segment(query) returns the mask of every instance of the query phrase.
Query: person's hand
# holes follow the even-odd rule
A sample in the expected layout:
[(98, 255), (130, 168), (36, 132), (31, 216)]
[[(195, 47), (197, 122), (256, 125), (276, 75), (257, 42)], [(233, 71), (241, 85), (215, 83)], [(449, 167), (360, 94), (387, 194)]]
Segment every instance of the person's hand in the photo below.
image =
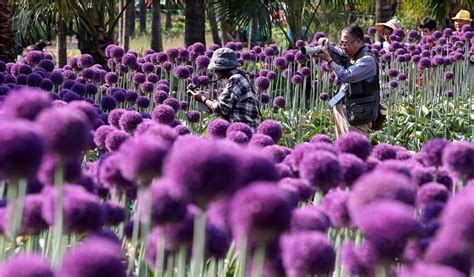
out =
[(193, 90), (188, 90), (188, 94), (189, 92), (197, 102), (203, 102), (205, 98), (202, 92), (203, 91)]
[(325, 49), (323, 49), (317, 53), (318, 57), (322, 60), (328, 62), (332, 59), (331, 58), (327, 50)]
[(328, 43), (329, 45), (329, 39), (325, 37), (321, 37), (323, 38), (319, 38), (318, 41), (318, 45), (323, 46), (327, 45)]

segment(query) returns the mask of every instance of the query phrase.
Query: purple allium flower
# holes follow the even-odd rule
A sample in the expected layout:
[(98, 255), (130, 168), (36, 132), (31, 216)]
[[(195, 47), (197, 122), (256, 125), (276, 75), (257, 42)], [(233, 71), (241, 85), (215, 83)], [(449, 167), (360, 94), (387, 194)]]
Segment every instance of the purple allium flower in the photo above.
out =
[[(148, 127), (144, 126), (146, 128), (140, 128), (141, 126), (138, 127), (136, 133), (140, 134), (145, 134), (153, 136), (160, 139), (164, 139), (166, 141), (170, 144), (174, 144), (172, 143), (177, 139), (177, 135), (175, 131), (174, 131), (172, 127), (166, 125), (154, 123), (154, 125)], [(173, 127), (175, 127), (179, 125), (179, 124), (175, 126)]]
[(221, 138), (225, 138), (227, 130), (229, 126), (229, 122), (223, 119), (215, 119), (211, 121), (210, 121), (208, 125), (207, 131), (209, 139), (210, 138), (217, 139)]
[(392, 88), (397, 88), (398, 86), (398, 81), (396, 80), (390, 80), (389, 83), (389, 87)]
[(86, 89), (85, 85), (76, 81), (76, 83), (72, 85), (72, 87), (70, 89), (80, 95), (83, 96), (86, 94)]
[(120, 245), (117, 244), (107, 239), (98, 239), (89, 239), (82, 244), (69, 249), (64, 256), (62, 264), (57, 275), (59, 277), (81, 277), (85, 276), (96, 277), (126, 277), (126, 270), (121, 253)]
[(144, 96), (138, 96), (135, 102), (138, 108), (148, 108), (150, 104), (150, 101), (148, 97)]
[(186, 135), (190, 134), (190, 132), (189, 128), (183, 125), (179, 125), (175, 127), (174, 128), (175, 132), (180, 136)]
[(6, 277), (51, 277), (55, 276), (54, 272), (48, 262), (42, 257), (38, 254), (28, 253), (23, 252), (17, 255), (9, 257), (5, 263), (0, 267), (0, 275)]
[(227, 129), (226, 134), (228, 134), (235, 131), (240, 131), (247, 135), (248, 139), (250, 140), (252, 136), (252, 130), (247, 124), (239, 122), (235, 122), (231, 124), (230, 124)]
[(353, 154), (362, 159), (362, 160), (366, 160), (372, 151), (371, 146), (369, 139), (365, 136), (359, 133), (355, 132), (351, 132), (344, 134), (336, 140), (335, 146), (338, 153), (348, 153)]
[(407, 76), (405, 74), (401, 73), (397, 75), (397, 81), (405, 81), (407, 80)]
[(104, 222), (105, 224), (110, 226), (114, 226), (118, 225), (125, 220), (125, 209), (118, 203), (116, 203), (111, 201), (107, 201), (102, 203), (101, 207), (103, 214), (104, 218)]
[(164, 124), (169, 124), (175, 119), (176, 113), (174, 109), (171, 106), (163, 104), (159, 104), (161, 105), (156, 106), (153, 111), (152, 114), (152, 119), (159, 123)]
[(321, 203), (321, 208), (325, 211), (329, 218), (331, 222), (331, 226), (335, 228), (339, 228), (341, 227), (348, 226), (351, 220), (348, 209), (349, 192), (343, 190), (339, 188), (331, 189), (324, 197)]
[(391, 260), (401, 255), (406, 244), (407, 239), (418, 234), (421, 229), (414, 218), (414, 209), (408, 205), (395, 201), (388, 200), (373, 203), (366, 206), (354, 216), (354, 222), (359, 228), (367, 239), (377, 251), (379, 259), (387, 259)]
[(448, 90), (446, 91), (442, 94), (446, 97), (450, 98), (454, 96), (454, 94), (452, 90)]
[(118, 190), (119, 191), (124, 191), (134, 186), (134, 183), (124, 178), (120, 168), (121, 163), (119, 154), (110, 154), (101, 158), (97, 175), (99, 175), (99, 182), (103, 184), (105, 188)]
[(267, 155), (263, 153), (256, 152), (250, 149), (248, 150), (241, 150), (238, 157), (239, 161), (239, 170), (241, 171), (240, 182), (240, 186), (245, 186), (250, 183), (256, 181), (278, 181), (278, 173), (276, 168), (273, 159)]
[(164, 100), (165, 100), (168, 98), (168, 94), (165, 91), (161, 90), (157, 90), (153, 95), (153, 100), (155, 103), (156, 104), (162, 104)]
[(284, 97), (282, 96), (278, 96), (276, 97), (275, 97), (273, 102), (273, 106), (277, 108), (282, 108), (283, 110), (286, 106), (286, 101)]
[(51, 91), (53, 89), (54, 85), (51, 80), (47, 79), (49, 78), (44, 78), (46, 79), (43, 79), (39, 87), (44, 90), (47, 91)]
[[(82, 186), (66, 185), (64, 188), (63, 215), (64, 215), (64, 229), (66, 233), (79, 232), (97, 231), (102, 228), (103, 220), (102, 211), (100, 207), (100, 202), (97, 196), (87, 192)], [(52, 187), (48, 187), (43, 190), (42, 196), (44, 199), (43, 207), (42, 211), (43, 217), (48, 224), (53, 225), (55, 221), (55, 214), (56, 192)]]
[(381, 162), (377, 159), (370, 157), (371, 158), (375, 161), (377, 161), (378, 162), (374, 165), (377, 170), (388, 171), (404, 175), (410, 178), (411, 176), (411, 169), (410, 165), (405, 162), (397, 160), (389, 160)]
[(119, 47), (120, 46), (112, 45), (114, 46), (110, 48), (110, 57), (114, 58), (116, 61), (120, 61), (122, 57), (123, 57), (125, 53), (123, 48)]
[(106, 147), (108, 151), (112, 152), (117, 151), (122, 144), (124, 142), (131, 137), (130, 136), (129, 134), (123, 131), (119, 130), (113, 130), (106, 135), (105, 142)]
[(191, 123), (194, 123), (199, 122), (200, 118), (200, 115), (199, 111), (193, 110), (188, 112), (187, 111), (186, 116), (187, 120)]
[(451, 267), (462, 272), (464, 276), (468, 276), (470, 271), (471, 263), (469, 254), (464, 249), (463, 251), (462, 242), (456, 237), (444, 235), (444, 236), (437, 235), (436, 239), (431, 243), (426, 250), (424, 258), (424, 262), (431, 264), (439, 264)]
[(449, 196), (449, 192), (447, 188), (443, 185), (435, 182), (425, 183), (417, 192), (416, 204), (417, 208), (423, 209), (431, 202), (435, 201), (446, 202)]
[(372, 26), (369, 27), (367, 32), (372, 35), (373, 35), (377, 32), (376, 27)]
[(321, 92), (319, 96), (319, 99), (323, 101), (325, 101), (329, 100), (329, 96), (328, 93), (324, 92)]
[(444, 79), (446, 80), (450, 80), (454, 78), (454, 73), (451, 71), (446, 71), (444, 74)]
[(269, 88), (270, 84), (269, 78), (262, 76), (255, 78), (255, 84), (258, 90), (265, 91)]
[(235, 194), (231, 202), (229, 217), (233, 232), (234, 238), (239, 238), (245, 234), (249, 238), (263, 240), (272, 239), (289, 228), (291, 221), (291, 208), (285, 191), (272, 183), (256, 182), (251, 185), (240, 190)]
[(322, 134), (316, 134), (315, 137), (314, 135), (310, 141), (310, 143), (320, 143), (322, 142), (332, 144), (332, 141), (330, 137), (326, 135)]
[(410, 267), (402, 267), (397, 276), (423, 277), (430, 276), (434, 277), (435, 276), (441, 276), (460, 277), (465, 276), (463, 273), (450, 266), (443, 265), (432, 263), (428, 263), (418, 262)]
[(108, 72), (107, 74), (106, 72), (105, 79), (106, 83), (110, 84), (114, 84), (118, 82), (119, 78), (119, 76), (114, 72)]
[(283, 135), (283, 131), (281, 125), (277, 121), (271, 120), (265, 120), (259, 124), (257, 128), (257, 132), (258, 134), (262, 134), (270, 136), (274, 141), (276, 144), (281, 139)]
[(474, 145), (468, 142), (454, 142), (447, 146), (444, 150), (442, 156), (442, 163), (444, 167), (458, 175), (462, 178), (470, 177), (474, 176)]
[[(309, 182), (304, 179), (291, 178), (292, 174), (288, 174), (286, 175), (290, 175), (285, 177), (280, 180), (278, 184), (280, 187), (296, 191), (299, 197), (299, 200), (305, 202), (312, 200), (314, 195), (316, 191), (315, 188), (310, 185)], [(277, 165), (284, 166), (286, 165), (280, 164)], [(291, 170), (287, 167), (290, 172), (288, 173), (291, 173)], [(281, 174), (280, 177), (282, 177)]]
[(283, 57), (276, 57), (273, 61), (273, 65), (277, 68), (281, 70), (287, 69), (288, 65), (286, 61)]
[(302, 232), (284, 236), (282, 240), (282, 256), (283, 262), (287, 276), (291, 277), (311, 275), (330, 275), (334, 269), (335, 265), (336, 255), (335, 251), (332, 245), (328, 240), (326, 234), (315, 231), (316, 232)]
[[(40, 169), (37, 175), (39, 181), (46, 185), (47, 184), (54, 184), (54, 176), (58, 166), (60, 164), (60, 160), (57, 156), (51, 155), (44, 155), (42, 163)], [(64, 182), (75, 182), (79, 180), (81, 173), (81, 160), (76, 157), (68, 158), (62, 161), (63, 167)]]
[(329, 228), (331, 224), (329, 218), (323, 210), (315, 206), (305, 206), (307, 207), (300, 208), (293, 211), (291, 222), (291, 232), (293, 233), (305, 231), (318, 231), (324, 233), (326, 233)]
[(133, 75), (132, 80), (134, 84), (141, 84), (145, 82), (146, 81), (146, 77), (143, 73), (137, 72)]
[(176, 78), (181, 79), (187, 79), (190, 75), (190, 73), (186, 66), (176, 66), (173, 70), (173, 74)]
[(219, 194), (231, 192), (238, 185), (239, 167), (239, 160), (234, 150), (229, 148), (228, 144), (211, 141), (192, 136), (185, 136), (177, 139), (170, 153), (164, 168), (164, 175), (168, 177), (177, 184), (188, 190), (194, 201), (201, 206), (203, 205)]
[(346, 186), (350, 187), (356, 180), (366, 172), (366, 164), (361, 159), (354, 155), (346, 153), (339, 154), (339, 160), (341, 168), (342, 180)]
[(179, 100), (176, 100), (178, 99), (171, 97), (169, 97), (163, 101), (163, 104), (167, 105), (171, 107), (172, 107), (175, 112), (178, 112), (179, 108)]
[(44, 136), (47, 142), (49, 149), (62, 156), (78, 156), (82, 151), (87, 149), (90, 139), (90, 133), (91, 127), (86, 116), (82, 113), (75, 112), (70, 108), (66, 107), (64, 108), (54, 108), (46, 110), (39, 114), (36, 120), (37, 123), (44, 132)]
[(296, 74), (292, 76), (291, 81), (294, 85), (297, 85), (302, 83), (303, 82), (303, 78), (300, 74)]
[(39, 113), (43, 110), (51, 106), (51, 100), (45, 92), (41, 90), (32, 88), (23, 88), (25, 89), (15, 90), (10, 92), (8, 96), (4, 99), (3, 106), (2, 104), (4, 114), (9, 117), (14, 117), (23, 118), (29, 120), (34, 120)]
[(306, 43), (302, 40), (297, 40), (295, 44), (297, 48), (303, 47), (305, 44)]
[(71, 108), (81, 112), (82, 113), (87, 117), (88, 121), (91, 126), (95, 126), (96, 122), (98, 119), (98, 109), (88, 102), (84, 101), (74, 101), (67, 105)]
[(441, 166), (442, 162), (442, 157), (445, 147), (449, 145), (449, 142), (443, 139), (439, 138), (434, 138), (436, 139), (431, 139), (427, 142), (423, 144), (422, 153), (423, 151), (423, 161), (425, 165), (430, 166)]
[(265, 93), (262, 93), (260, 96), (260, 102), (263, 104), (268, 104), (270, 102), (270, 98), (269, 94)]
[(314, 186), (323, 191), (328, 191), (332, 187), (337, 186), (342, 177), (340, 173), (341, 169), (340, 163), (335, 155), (329, 152), (325, 151), (315, 151), (304, 156), (299, 165), (299, 170), (301, 177), (306, 179)]
[[(41, 213), (43, 204), (43, 197), (38, 194), (32, 194), (26, 196), (23, 201), (23, 210), (20, 230), (19, 234), (24, 235), (39, 235), (42, 231), (47, 230), (49, 226), (43, 218)], [(13, 221), (11, 217), (14, 213), (13, 209), (17, 207), (12, 205), (12, 203), (8, 204), (3, 223), (3, 228), (6, 229), (6, 233), (10, 236), (12, 234), (7, 230), (12, 230), (11, 225)]]
[(472, 217), (465, 215), (471, 214), (474, 208), (473, 198), (474, 200), (474, 188), (470, 186), (465, 188), (460, 192), (451, 197), (442, 213), (440, 222), (443, 227), (442, 227), (440, 236), (445, 235), (447, 239), (456, 238), (464, 245), (470, 245), (474, 240), (474, 221)]
[(398, 75), (398, 71), (396, 69), (392, 68), (391, 68), (387, 71), (387, 75), (390, 77), (396, 77)]
[(382, 56), (382, 60), (386, 62), (390, 62), (391, 60), (391, 55), (387, 53), (388, 54), (383, 54)]
[(145, 218), (145, 206), (147, 201), (152, 201), (147, 205), (151, 205), (151, 219), (153, 224), (162, 225), (180, 221), (185, 217), (187, 210), (187, 200), (185, 195), (175, 183), (167, 179), (158, 179), (152, 183), (148, 191), (139, 201), (138, 213)]
[(55, 70), (49, 74), (49, 78), (53, 83), (55, 85), (61, 85), (63, 83), (64, 79), (64, 78), (62, 74), (59, 70)]
[(397, 149), (392, 145), (383, 143), (375, 146), (372, 152), (372, 156), (381, 161), (392, 159), (396, 159), (396, 155)]
[(117, 106), (117, 102), (115, 98), (112, 96), (110, 96), (106, 95), (105, 97), (104, 95), (101, 101), (101, 104), (100, 104), (103, 110), (107, 111), (111, 111), (112, 110)]
[(92, 56), (88, 54), (84, 54), (80, 56), (77, 61), (77, 65), (82, 69), (90, 67), (94, 64), (94, 60)]
[(275, 144), (274, 140), (269, 136), (264, 134), (257, 134), (259, 133), (252, 135), (252, 138), (249, 143), (249, 146), (253, 146), (263, 148), (263, 147)]
[(139, 124), (143, 121), (141, 114), (135, 111), (125, 111), (122, 115), (119, 120), (119, 125), (122, 130), (132, 135), (138, 125)]
[(137, 63), (137, 57), (135, 55), (127, 53), (121, 59), (121, 63), (127, 67), (130, 68), (134, 67)]
[(360, 247), (356, 248), (353, 243), (349, 241), (345, 241), (342, 245), (340, 255), (341, 263), (343, 266), (345, 271), (351, 275), (370, 276), (374, 275), (375, 264), (376, 256), (376, 252), (374, 248), (371, 244), (366, 241), (364, 241)]
[(382, 200), (391, 200), (398, 201), (404, 204), (413, 205), (415, 204), (416, 192), (416, 186), (406, 176), (392, 172), (379, 170), (374, 171), (364, 175), (357, 180), (354, 185), (352, 191), (349, 201), (349, 208), (351, 215), (355, 214), (365, 206), (371, 203)]
[(162, 168), (164, 160), (168, 152), (169, 145), (167, 141), (163, 140), (158, 140), (154, 137), (149, 135), (139, 135), (128, 140), (120, 146), (119, 153), (123, 159), (120, 168), (125, 178), (132, 180), (136, 180), (140, 181), (142, 185), (146, 185), (155, 177), (161, 175)]
[(109, 124), (118, 129), (120, 129), (120, 127), (119, 122), (120, 118), (126, 110), (124, 109), (113, 109), (109, 114), (107, 120)]
[(27, 76), (27, 85), (31, 87), (39, 87), (41, 84), (43, 77), (40, 75), (36, 73), (33, 73)]

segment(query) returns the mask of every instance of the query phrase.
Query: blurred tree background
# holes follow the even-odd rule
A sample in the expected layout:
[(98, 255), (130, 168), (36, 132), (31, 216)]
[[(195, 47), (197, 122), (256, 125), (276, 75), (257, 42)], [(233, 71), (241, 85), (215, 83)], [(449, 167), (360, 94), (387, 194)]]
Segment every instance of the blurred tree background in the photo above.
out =
[[(126, 49), (133, 49), (140, 52), (149, 48), (159, 51), (174, 45), (167, 42), (171, 39), (178, 39), (179, 45), (186, 46), (195, 42), (224, 44), (230, 39), (240, 40), (246, 45), (266, 44), (275, 41), (282, 47), (292, 47), (297, 39), (311, 40), (316, 31), (323, 31), (330, 37), (335, 38), (339, 36), (339, 31), (347, 25), (353, 23), (358, 24), (365, 29), (377, 22), (385, 22), (394, 16), (400, 19), (405, 29), (417, 28), (420, 20), (427, 16), (433, 16), (438, 22), (439, 29), (452, 26), (451, 18), (462, 8), (474, 12), (474, 0), (421, 0), (415, 1), (397, 0), (205, 0), (38, 0), (0, 0), (0, 59), (11, 61), (21, 54), (24, 48), (42, 39), (53, 43), (56, 48), (55, 55), (60, 65), (65, 64), (67, 56), (77, 51), (91, 54), (98, 63), (105, 64), (105, 46), (111, 43), (118, 43)], [(72, 39), (76, 41), (73, 46), (68, 42)]]

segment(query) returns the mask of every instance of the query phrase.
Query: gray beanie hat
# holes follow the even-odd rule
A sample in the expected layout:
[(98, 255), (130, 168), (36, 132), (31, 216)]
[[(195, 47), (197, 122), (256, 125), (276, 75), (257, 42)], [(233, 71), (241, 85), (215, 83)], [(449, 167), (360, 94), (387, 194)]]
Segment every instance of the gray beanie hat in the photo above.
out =
[(212, 57), (209, 65), (208, 66), (208, 70), (222, 70), (236, 68), (241, 66), (242, 65), (238, 62), (236, 54), (232, 49), (228, 48), (220, 48), (216, 50), (215, 50)]

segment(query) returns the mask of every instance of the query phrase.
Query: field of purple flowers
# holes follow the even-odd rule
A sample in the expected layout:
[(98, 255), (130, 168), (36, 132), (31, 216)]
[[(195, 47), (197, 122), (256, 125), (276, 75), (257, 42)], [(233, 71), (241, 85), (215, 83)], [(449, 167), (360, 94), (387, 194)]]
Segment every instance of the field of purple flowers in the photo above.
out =
[(65, 68), (56, 68), (50, 54), (33, 51), (15, 64), (0, 63), (0, 190), (3, 199), (0, 204), (0, 276), (13, 277), (224, 276), (469, 276), (474, 272), (474, 144), (468, 142), (472, 100), (472, 80), (469, 76), (469, 41), (473, 45), (471, 31), (466, 28), (462, 34), (440, 33), (422, 39), (412, 30), (406, 37), (399, 29), (395, 32), (392, 45), (386, 51), (366, 38), (371, 51), (380, 57), (380, 70), (387, 85), (382, 94), (391, 112), (385, 129), (374, 134), (371, 139), (357, 133), (348, 133), (333, 141), (330, 111), (326, 102), (338, 82), (325, 64), (296, 50), (281, 51), (275, 45), (245, 51), (238, 42), (225, 45), (238, 51), (241, 62), (257, 89), (264, 120), (255, 131), (243, 123), (230, 123), (201, 111), (185, 92), (186, 84), (193, 83), (215, 97), (222, 84), (211, 81), (213, 77), (206, 69), (216, 45), (206, 48), (201, 44), (161, 52), (145, 51), (143, 57), (114, 45), (107, 47), (108, 69), (99, 65), (87, 54), (70, 60)]

